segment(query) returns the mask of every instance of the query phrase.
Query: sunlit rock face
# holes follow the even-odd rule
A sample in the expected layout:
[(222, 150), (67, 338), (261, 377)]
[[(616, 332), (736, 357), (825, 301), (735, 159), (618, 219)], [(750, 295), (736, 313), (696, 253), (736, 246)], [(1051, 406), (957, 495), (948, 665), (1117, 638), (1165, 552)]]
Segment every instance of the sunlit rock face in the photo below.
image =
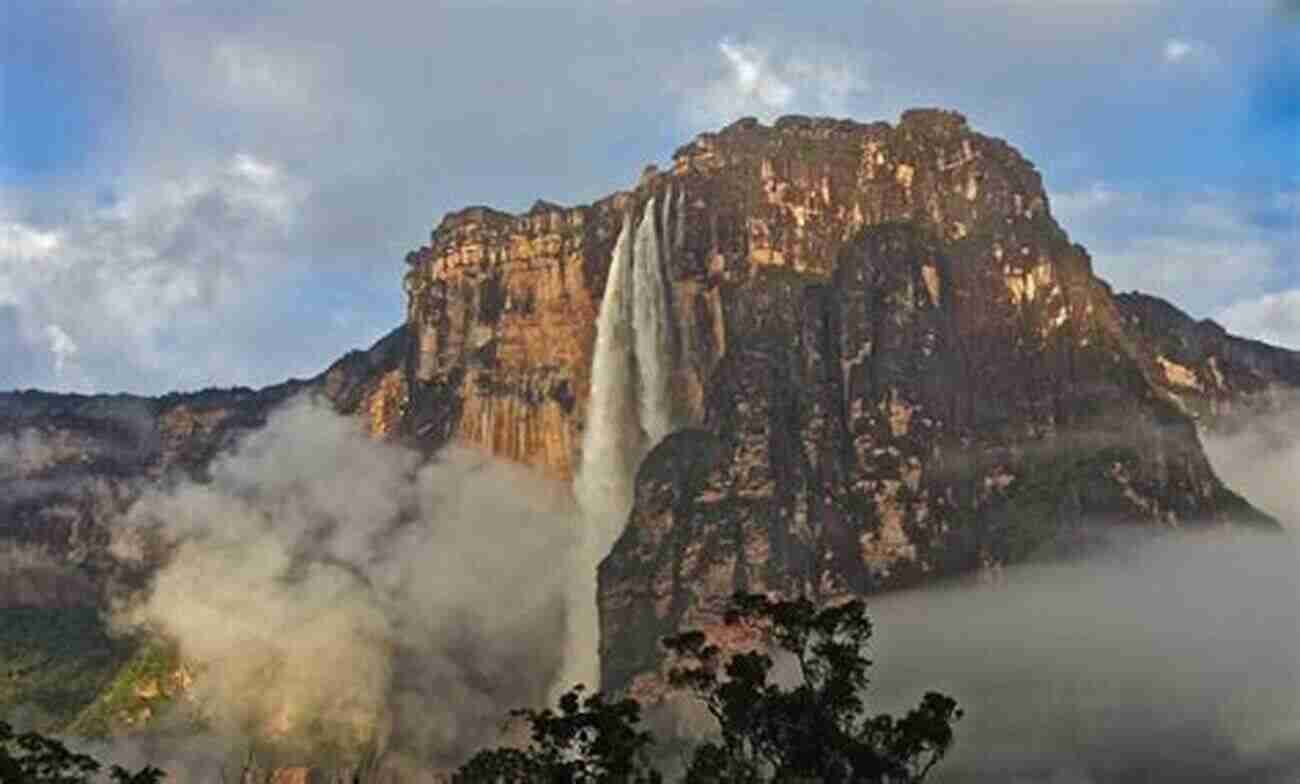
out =
[(620, 687), (654, 658), (654, 636), (708, 619), (737, 588), (797, 591), (824, 597), (873, 591), (1085, 546), (1093, 522), (1169, 527), (1256, 517), (1214, 477), (1202, 454), (1180, 385), (1190, 383), (1177, 355), (1155, 353), (1092, 270), (1089, 258), (1053, 221), (1039, 173), (1008, 144), (973, 132), (956, 112), (908, 111), (896, 126), (787, 116), (769, 127), (747, 119), (682, 146), (665, 169), (648, 168), (635, 188), (583, 207), (564, 209), (543, 203), (520, 217), (475, 207), (445, 218), (429, 245), (408, 256), (410, 433), (419, 440), (462, 439), (564, 478), (579, 472), (598, 343), (595, 326), (631, 215), (638, 249), (652, 240), (665, 259), (672, 330), (666, 351), (675, 429), (692, 426), (718, 460), (690, 490), (664, 478), (684, 456), (665, 446), (646, 458), (625, 532), (602, 567), (599, 590), (605, 683)]
[(1148, 297), (1113, 294), (1053, 219), (1038, 171), (1009, 144), (974, 132), (956, 112), (915, 109), (895, 124), (787, 117), (768, 127), (749, 118), (691, 140), (662, 168), (648, 167), (634, 187), (578, 208), (540, 202), (520, 216), (475, 206), (446, 216), (406, 262), (407, 323), (366, 351), (351, 352), (315, 379), (259, 390), (224, 390), (151, 398), (0, 394), (0, 439), (35, 431), (50, 449), (27, 450), (0, 472), (0, 534), (66, 557), (95, 574), (111, 570), (102, 523), (131, 504), (138, 482), (178, 471), (201, 476), (209, 460), (293, 394), (316, 390), (375, 434), (429, 449), (464, 441), (561, 479), (580, 478), (592, 459), (593, 383), (601, 318), (620, 246), (661, 264), (629, 267), (617, 289), (646, 304), (629, 316), (626, 404), (628, 447), (617, 454), (629, 512), (598, 523), (614, 544), (599, 573), (601, 671), (609, 688), (650, 683), (657, 637), (686, 625), (714, 626), (721, 603), (736, 589), (802, 592), (821, 598), (870, 592), (1089, 546), (1097, 523), (1166, 528), (1259, 518), (1225, 489), (1204, 460), (1195, 425), (1220, 426), (1230, 413), (1280, 403), (1300, 384), (1300, 359), (1294, 353), (1238, 339)]
[(734, 591), (772, 591), (827, 600), (901, 587), (945, 575), (984, 570), (1033, 557), (1066, 555), (1096, 544), (1106, 526), (1121, 524), (1163, 528), (1236, 522), (1270, 524), (1218, 481), (1201, 450), (1193, 424), (1146, 374), (1150, 359), (1124, 332), (1106, 288), (1090, 275), (1086, 258), (1058, 233), (1016, 239), (1041, 287), (1034, 294), (1005, 285), (1009, 277), (987, 246), (976, 240), (940, 241), (909, 225), (869, 227), (841, 249), (831, 277), (756, 274), (736, 297), (734, 339), (710, 381), (702, 430), (679, 433), (660, 444), (641, 464), (628, 528), (600, 569), (603, 684), (651, 697), (659, 689), (657, 638), (687, 626), (726, 632), (717, 621)]
[(626, 213), (640, 214), (654, 198), (657, 243), (672, 250), (667, 271), (679, 354), (672, 387), (683, 410), (699, 422), (704, 414), (705, 388), (736, 329), (751, 328), (734, 321), (735, 293), (762, 269), (830, 277), (840, 248), (865, 227), (895, 221), (912, 222), (943, 241), (996, 231), (1003, 232), (1006, 294), (1029, 302), (1050, 299), (1053, 283), (1042, 278), (1040, 259), (1020, 258), (1019, 233), (1050, 219), (1038, 174), (1009, 145), (971, 132), (960, 114), (913, 110), (896, 126), (788, 117), (769, 127), (745, 119), (717, 133), (703, 134), (676, 152), (670, 169), (648, 168), (637, 187), (587, 206), (564, 209), (542, 202), (526, 215), (514, 216), (479, 207), (449, 215), (432, 234), (431, 244), (408, 256), (408, 324), (413, 342), (410, 368), (414, 431), (427, 438), (456, 437), (562, 477), (574, 474), (589, 393), (596, 318), (614, 246)]

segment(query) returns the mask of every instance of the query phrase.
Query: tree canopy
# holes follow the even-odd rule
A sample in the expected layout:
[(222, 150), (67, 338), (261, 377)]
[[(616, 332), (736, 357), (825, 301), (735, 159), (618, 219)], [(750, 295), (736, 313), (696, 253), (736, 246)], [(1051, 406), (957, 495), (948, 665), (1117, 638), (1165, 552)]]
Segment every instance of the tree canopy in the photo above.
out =
[(663, 641), (679, 663), (670, 670), (670, 684), (694, 692), (717, 721), (721, 737), (698, 746), (685, 778), (688, 783), (814, 780), (828, 784), (853, 781), (910, 784), (921, 782), (954, 742), (953, 724), (963, 715), (952, 698), (935, 692), (926, 693), (918, 706), (900, 718), (887, 714), (869, 714), (865, 700), (871, 663), (866, 651), (873, 629), (860, 599), (819, 609), (809, 599), (777, 600), (754, 594), (736, 596), (725, 618), (727, 625), (749, 625), (775, 649), (790, 655), (798, 671), (795, 685), (784, 687), (772, 680), (774, 660), (766, 650), (733, 654), (724, 666), (718, 646), (710, 644), (702, 631), (688, 631)]
[[(809, 599), (778, 600), (755, 594), (736, 594), (724, 618), (726, 625), (749, 627), (764, 649), (733, 653), (723, 662), (723, 651), (700, 630), (690, 630), (663, 640), (670, 657), (669, 684), (695, 694), (717, 723), (717, 734), (696, 746), (685, 773), (686, 784), (793, 782), (919, 784), (943, 757), (954, 740), (953, 726), (963, 715), (952, 698), (936, 692), (927, 692), (917, 706), (901, 717), (868, 713), (866, 698), (871, 662), (866, 653), (873, 630), (863, 602), (857, 599), (819, 609)], [(456, 775), (457, 784), (533, 782), (601, 784), (658, 784), (661, 778), (648, 761), (654, 738), (639, 727), (642, 709), (634, 699), (612, 700), (599, 693), (584, 697), (580, 686), (560, 699), (558, 711), (516, 710), (511, 715), (528, 721), (533, 742), (525, 749), (505, 747), (477, 753)], [(784, 686), (773, 680), (774, 653), (788, 655), (797, 671), (793, 685)]]
[[(103, 767), (95, 758), (71, 751), (61, 741), (33, 732), (17, 734), (7, 722), (0, 721), (0, 784), (87, 784), (95, 779)], [(134, 773), (114, 764), (109, 771), (114, 784), (158, 784), (164, 775), (161, 770), (148, 766)]]

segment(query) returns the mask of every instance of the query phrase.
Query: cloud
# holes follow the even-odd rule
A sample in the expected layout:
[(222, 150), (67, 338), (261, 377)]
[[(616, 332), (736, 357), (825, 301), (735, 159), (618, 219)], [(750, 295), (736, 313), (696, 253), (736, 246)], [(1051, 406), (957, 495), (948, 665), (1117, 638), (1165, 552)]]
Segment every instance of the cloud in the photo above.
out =
[(842, 115), (848, 112), (854, 99), (869, 89), (860, 64), (845, 54), (826, 51), (805, 51), (782, 57), (775, 56), (769, 47), (724, 38), (716, 44), (721, 70), (695, 84), (684, 84), (678, 88), (681, 115), (693, 126), (725, 124), (742, 116), (755, 116), (769, 121), (778, 115), (789, 112)]
[(1203, 446), (1217, 473), (1227, 485), (1267, 513), (1294, 524), (1296, 515), (1294, 480), (1300, 473), (1300, 406), (1293, 396), (1283, 399), (1278, 412), (1241, 419), (1224, 418), (1230, 428), (1202, 433)]
[(1235, 302), (1217, 311), (1214, 317), (1231, 332), (1252, 337), (1269, 343), (1300, 350), (1300, 289), (1288, 289), (1254, 298)]
[(317, 83), (318, 76), (309, 60), (296, 58), (260, 47), (255, 44), (237, 39), (221, 41), (211, 52), (211, 66), (214, 85), (222, 98), (236, 104), (255, 104), (264, 103), (291, 109), (302, 109), (313, 105), (320, 97)]
[(1223, 66), (1220, 57), (1213, 47), (1203, 41), (1180, 38), (1171, 38), (1166, 40), (1161, 50), (1162, 59), (1166, 67), (1172, 68), (1206, 77), (1220, 70)]
[(998, 577), (878, 597), (869, 604), (877, 627), (874, 686), (879, 708), (899, 710), (931, 687), (952, 694), (966, 711), (952, 755), (938, 769), (943, 781), (1079, 782), (1291, 782), (1300, 774), (1300, 697), (1292, 686), (1300, 676), (1300, 662), (1292, 653), (1300, 643), (1293, 605), (1300, 583), (1300, 543), (1294, 478), (1300, 466), (1300, 410), (1293, 406), (1280, 413), (1254, 418), (1232, 434), (1203, 433), (1206, 451), (1218, 476), (1284, 523), (1286, 534), (1263, 535), (1237, 530), (1183, 534), (1179, 537), (1123, 538), (1113, 554), (1065, 565), (1012, 568)]
[(1119, 290), (1135, 289), (1167, 298), (1197, 316), (1208, 316), (1237, 301), (1259, 296), (1286, 283), (1291, 272), (1289, 261), (1300, 248), (1285, 211), (1288, 193), (1267, 196), (1251, 193), (1212, 191), (1157, 193), (1121, 188), (1102, 182), (1071, 191), (1050, 194), (1054, 214), (1075, 239), (1084, 243), (1093, 255), (1097, 273)]
[(1163, 50), (1163, 56), (1166, 62), (1171, 63), (1179, 63), (1187, 60), (1194, 55), (1199, 45), (1194, 43), (1179, 39), (1170, 39), (1165, 42)]
[[(274, 163), (243, 151), (226, 160), (137, 183), (106, 205), (80, 196), (60, 218), (44, 223), (39, 215), (10, 214), (0, 219), (0, 303), (9, 307), (27, 352), (48, 356), (53, 372), (42, 381), (63, 388), (101, 389), (133, 377), (174, 386), (191, 386), (206, 380), (206, 374), (185, 372), (186, 365), (220, 364), (217, 324), (238, 322), (244, 304), (254, 299), (249, 292), (291, 279), (297, 260), (283, 256), (307, 188)], [(237, 360), (223, 369), (236, 379), (243, 374)]]
[(0, 479), (39, 471), (53, 464), (56, 460), (56, 452), (35, 429), (25, 429), (15, 434), (0, 433)]
[(1300, 773), (1300, 702), (1293, 687), (1300, 665), (1291, 652), (1299, 642), (1293, 608), (1300, 551), (1293, 536), (1204, 536), (1126, 546), (1126, 556), (1061, 567), (1012, 569), (994, 583), (957, 585), (882, 597), (870, 603), (877, 630), (873, 687), (878, 708), (899, 710), (930, 688), (953, 694), (966, 712), (951, 756), (938, 768), (943, 781), (1085, 782), (1286, 782)]
[(123, 606), (118, 622), (151, 625), (179, 640), (182, 656), (202, 667), (194, 696), (216, 729), (233, 738), (262, 738), (299, 762), (318, 760), (319, 749), (375, 747), (419, 764), (448, 764), (493, 739), (510, 708), (544, 702), (559, 665), (569, 562), (574, 544), (573, 512), (566, 488), (472, 451), (450, 448), (426, 464), (415, 452), (369, 439), (355, 422), (303, 398), (273, 413), (267, 424), (213, 464), (210, 484), (185, 484), (141, 498), (115, 533), (114, 548), (119, 557), (134, 561), (157, 551), (164, 557), (148, 592)]
[[(909, 105), (947, 105), (965, 112), (977, 128), (1005, 137), (1032, 157), (1057, 188), (1075, 189), (1099, 178), (1126, 190), (1161, 174), (1196, 172), (1197, 187), (1232, 172), (1275, 175), (1279, 156), (1295, 149), (1281, 133), (1260, 144), (1239, 123), (1241, 81), (1294, 43), (1278, 35), (1274, 0), (1160, 2), (927, 0), (915, 3), (831, 3), (794, 11), (779, 3), (576, 4), (571, 2), (429, 3), (377, 0), (364, 8), (343, 4), (78, 3), (24, 19), (0, 54), (6, 95), (22, 96), (21, 111), (5, 115), (23, 142), (16, 154), (0, 148), (0, 170), (24, 170), (11, 156), (36, 155), (46, 175), (0, 185), (0, 221), (70, 241), (104, 215), (108, 202), (153, 203), (156, 223), (169, 208), (183, 215), (189, 203), (164, 204), (165, 183), (210, 178), (242, 153), (269, 165), (303, 190), (276, 241), (255, 242), (263, 252), (238, 305), (203, 327), (185, 327), (177, 311), (175, 339), (91, 341), (74, 318), (54, 318), (31, 301), (80, 296), (41, 287), (24, 289), (23, 356), (1, 383), (159, 392), (176, 385), (267, 383), (324, 366), (340, 353), (388, 331), (402, 318), (401, 258), (424, 241), (441, 213), (477, 202), (522, 211), (539, 196), (566, 203), (590, 200), (633, 183), (645, 162), (664, 159), (693, 132), (731, 122), (742, 114), (821, 113), (890, 120)], [(1188, 79), (1191, 54), (1178, 64), (1164, 64), (1162, 51), (1169, 39), (1210, 47), (1219, 63), (1213, 82)], [(1285, 119), (1286, 69), (1278, 67), (1259, 101), (1260, 115)], [(79, 348), (57, 373), (45, 326), (56, 324)], [(23, 52), (78, 52), (35, 69)], [(94, 117), (83, 133), (55, 116)], [(328, 316), (346, 307), (358, 315), (345, 325)], [(0, 282), (0, 307), (14, 301)]]

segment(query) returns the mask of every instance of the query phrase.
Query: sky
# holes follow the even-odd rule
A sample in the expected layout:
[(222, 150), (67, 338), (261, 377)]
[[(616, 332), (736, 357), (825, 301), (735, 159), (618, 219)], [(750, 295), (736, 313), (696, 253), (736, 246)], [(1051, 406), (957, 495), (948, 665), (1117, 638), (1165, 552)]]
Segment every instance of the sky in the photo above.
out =
[(977, 130), (1008, 139), (1042, 171), (1057, 218), (1116, 289), (1152, 292), (1239, 333), (1300, 349), (1300, 4), (1287, 0), (832, 0), (811, 4), (741, 0), (450, 0), (341, 2), (254, 0), (0, 0), (0, 387), (154, 394), (208, 386), (261, 385), (317, 373), (348, 349), (364, 347), (403, 321), (403, 255), (424, 243), (443, 213), (474, 203), (522, 212), (537, 198), (574, 205), (632, 185), (645, 163), (666, 162), (679, 144), (744, 115), (823, 114), (894, 122), (904, 107), (940, 106), (961, 110)]

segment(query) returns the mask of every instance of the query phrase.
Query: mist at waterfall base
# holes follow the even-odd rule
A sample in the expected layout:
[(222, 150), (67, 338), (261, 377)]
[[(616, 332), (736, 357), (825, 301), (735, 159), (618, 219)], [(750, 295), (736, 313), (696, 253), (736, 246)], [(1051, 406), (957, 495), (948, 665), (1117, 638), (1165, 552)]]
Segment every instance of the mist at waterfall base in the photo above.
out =
[[(120, 558), (139, 558), (160, 547), (164, 559), (147, 593), (124, 603), (117, 622), (154, 627), (179, 642), (182, 657), (199, 668), (191, 696), (215, 734), (225, 739), (256, 738), (281, 751), (284, 764), (326, 764), (322, 750), (368, 748), (384, 752), (388, 761), (415, 769), (456, 764), (477, 748), (498, 743), (500, 724), (511, 708), (544, 703), (562, 658), (568, 567), (574, 552), (572, 499), (566, 486), (539, 479), (528, 471), (465, 449), (449, 448), (427, 462), (411, 451), (369, 438), (358, 424), (308, 400), (297, 400), (271, 415), (267, 425), (214, 462), (208, 484), (185, 483), (146, 496), (135, 505), (113, 544)], [(151, 764), (185, 767), (195, 758), (162, 742)]]

